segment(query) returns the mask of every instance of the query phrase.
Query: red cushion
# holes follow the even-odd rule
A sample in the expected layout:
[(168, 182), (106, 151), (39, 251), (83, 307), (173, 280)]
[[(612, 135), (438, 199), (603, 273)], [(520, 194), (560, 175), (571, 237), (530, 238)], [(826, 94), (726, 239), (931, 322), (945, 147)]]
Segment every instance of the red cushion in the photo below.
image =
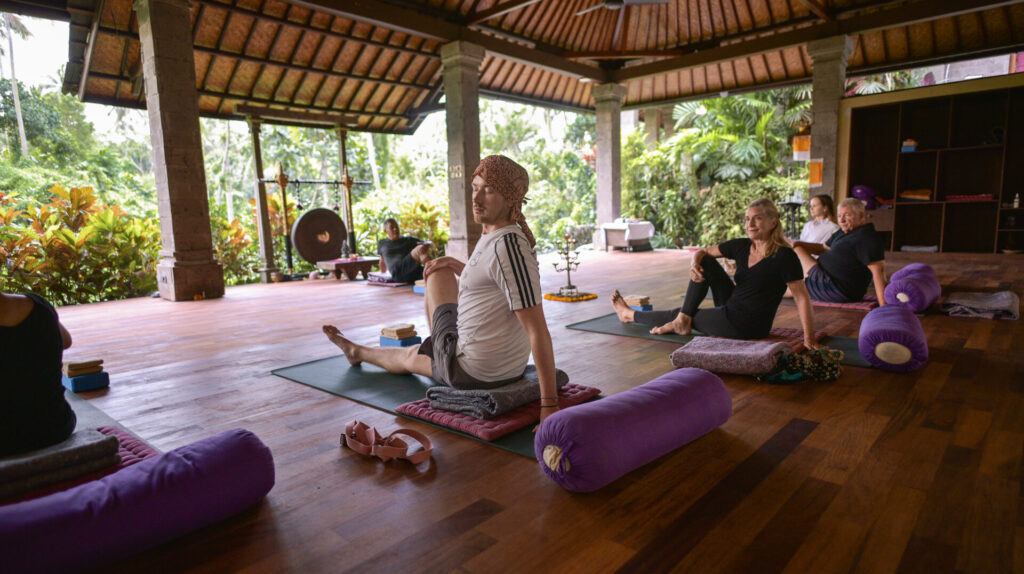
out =
[[(424, 398), (419, 400), (401, 405), (396, 408), (396, 412), (425, 420), (432, 423), (466, 433), (486, 441), (492, 441), (536, 422), (540, 419), (540, 400), (524, 405), (504, 415), (491, 419), (480, 419), (459, 413), (431, 408), (428, 399)], [(559, 407), (564, 408), (581, 403), (599, 394), (601, 389), (569, 383), (559, 391)]]

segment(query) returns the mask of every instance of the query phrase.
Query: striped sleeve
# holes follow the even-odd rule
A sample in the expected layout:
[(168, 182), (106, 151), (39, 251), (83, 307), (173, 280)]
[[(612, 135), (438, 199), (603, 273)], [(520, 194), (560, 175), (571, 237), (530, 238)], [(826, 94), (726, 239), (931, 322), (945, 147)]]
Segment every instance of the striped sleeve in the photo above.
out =
[(528, 244), (526, 239), (518, 233), (507, 233), (495, 242), (495, 280), (506, 296), (510, 309), (514, 311), (535, 306), (541, 302), (542, 296), (539, 279), (539, 267), (535, 252)]

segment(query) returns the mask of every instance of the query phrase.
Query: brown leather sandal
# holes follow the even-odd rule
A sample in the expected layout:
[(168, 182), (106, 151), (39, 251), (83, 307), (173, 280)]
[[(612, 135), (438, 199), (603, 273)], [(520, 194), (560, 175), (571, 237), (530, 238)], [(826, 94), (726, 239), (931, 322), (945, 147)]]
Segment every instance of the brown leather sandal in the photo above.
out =
[[(340, 443), (358, 453), (367, 456), (376, 456), (385, 462), (391, 459), (400, 459), (409, 461), (414, 465), (429, 459), (432, 453), (432, 444), (427, 436), (417, 431), (406, 429), (398, 429), (386, 437), (381, 437), (377, 430), (357, 420), (353, 420), (346, 425), (345, 432), (341, 434)], [(396, 435), (405, 435), (420, 443), (423, 448), (413, 453), (408, 453), (409, 445)]]

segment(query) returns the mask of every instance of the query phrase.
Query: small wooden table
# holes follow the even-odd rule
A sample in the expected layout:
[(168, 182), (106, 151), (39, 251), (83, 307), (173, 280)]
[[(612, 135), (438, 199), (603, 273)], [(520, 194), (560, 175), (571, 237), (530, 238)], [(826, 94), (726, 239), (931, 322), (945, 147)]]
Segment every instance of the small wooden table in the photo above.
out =
[(335, 278), (340, 280), (342, 272), (350, 280), (355, 280), (361, 271), (364, 280), (368, 278), (368, 274), (375, 266), (379, 264), (379, 257), (357, 257), (355, 258), (342, 258), (317, 262), (317, 267), (326, 270), (331, 271)]

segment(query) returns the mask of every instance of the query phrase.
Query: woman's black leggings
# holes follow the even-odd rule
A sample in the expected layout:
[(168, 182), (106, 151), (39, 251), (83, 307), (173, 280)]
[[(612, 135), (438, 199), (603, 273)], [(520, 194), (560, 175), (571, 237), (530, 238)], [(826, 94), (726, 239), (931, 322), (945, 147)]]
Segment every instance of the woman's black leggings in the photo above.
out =
[[(701, 261), (705, 281), (698, 283), (693, 281), (689, 282), (682, 307), (664, 311), (635, 311), (634, 322), (645, 325), (658, 326), (671, 322), (681, 312), (693, 318), (693, 328), (707, 334), (739, 339), (756, 338), (739, 330), (728, 320), (724, 306), (732, 295), (735, 285), (732, 280), (714, 257), (706, 256)], [(710, 309), (699, 309), (699, 305), (706, 297), (710, 288), (715, 306)]]

